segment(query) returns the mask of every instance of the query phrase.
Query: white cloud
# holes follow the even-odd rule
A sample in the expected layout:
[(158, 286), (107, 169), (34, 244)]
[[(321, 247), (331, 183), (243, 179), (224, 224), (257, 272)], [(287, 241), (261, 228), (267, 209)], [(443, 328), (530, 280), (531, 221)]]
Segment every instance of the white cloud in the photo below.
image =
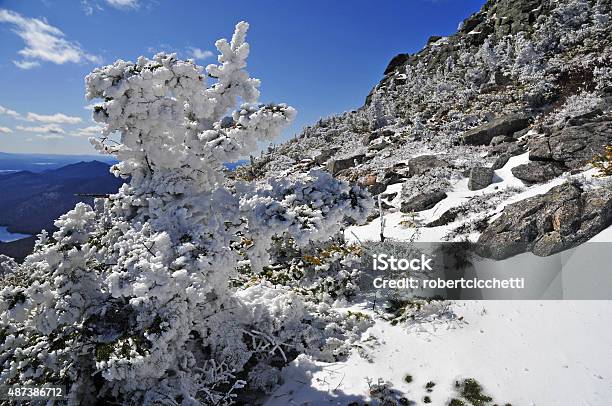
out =
[(203, 50), (199, 48), (191, 47), (190, 50), (190, 57), (191, 57), (197, 60), (203, 60), (209, 58), (213, 56), (213, 52), (212, 52), (208, 50)]
[(91, 16), (94, 12), (95, 11), (102, 11), (103, 9), (98, 4), (90, 2), (89, 0), (82, 0), (81, 2), (81, 6), (84, 12), (87, 16)]
[(0, 126), (0, 133), (4, 134), (8, 134), (13, 132), (10, 128), (6, 127)]
[(106, 0), (106, 3), (115, 8), (123, 9), (127, 9), (131, 8), (133, 9), (138, 8), (139, 4), (139, 0)]
[(40, 135), (39, 133), (38, 138), (45, 140), (57, 140), (64, 139), (64, 137), (60, 135), (53, 134), (49, 135)]
[(13, 118), (17, 119), (21, 118), (21, 115), (17, 112), (13, 110), (6, 108), (0, 105), (0, 115), (6, 115)]
[[(105, 11), (101, 4), (105, 4), (113, 8), (123, 10), (135, 10), (141, 7), (142, 3), (140, 0), (81, 0), (81, 7), (83, 11), (87, 16), (91, 16), (94, 12), (98, 12)], [(147, 4), (148, 9), (150, 5)]]
[(93, 14), (94, 10), (93, 8), (88, 1), (85, 0), (81, 2), (81, 5), (84, 12), (87, 16), (91, 16)]
[(76, 130), (71, 132), (70, 135), (74, 136), (83, 137), (91, 137), (99, 135), (102, 130), (102, 126), (93, 125), (95, 126), (91, 126), (83, 128), (76, 129)]
[(34, 113), (29, 112), (25, 119), (28, 121), (33, 121), (46, 123), (61, 124), (77, 124), (83, 121), (80, 117), (70, 116), (61, 113), (57, 113), (52, 115), (41, 115)]
[(71, 116), (66, 115), (62, 113), (57, 113), (49, 115), (45, 115), (29, 112), (24, 116), (16, 111), (10, 109), (0, 105), (0, 115), (5, 115), (18, 120), (33, 122), (37, 122), (49, 124), (78, 124), (83, 121), (81, 117)]
[(15, 61), (14, 59), (13, 63), (21, 69), (26, 70), (36, 67), (40, 66), (40, 63), (37, 61), (25, 61), (27, 60), (19, 61)]
[(26, 47), (18, 52), (23, 58), (21, 61), (13, 61), (15, 65), (22, 69), (29, 69), (39, 65), (40, 61), (51, 62), (56, 64), (73, 63), (77, 63), (87, 61), (95, 63), (101, 63), (101, 57), (85, 52), (77, 42), (67, 40), (64, 33), (56, 27), (50, 25), (45, 20), (24, 17), (18, 13), (4, 9), (0, 9), (0, 23), (5, 23), (13, 25), (13, 32), (17, 34), (25, 43)]
[(50, 134), (65, 134), (66, 131), (62, 128), (55, 124), (46, 124), (48, 125), (36, 126), (17, 126), (16, 129), (22, 131), (39, 133)]

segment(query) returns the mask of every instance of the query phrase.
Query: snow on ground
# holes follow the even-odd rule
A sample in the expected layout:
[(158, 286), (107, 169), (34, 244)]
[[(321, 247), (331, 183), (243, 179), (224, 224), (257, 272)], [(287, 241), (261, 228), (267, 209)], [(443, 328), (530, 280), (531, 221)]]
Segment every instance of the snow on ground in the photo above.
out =
[[(366, 334), (377, 338), (379, 344), (370, 351), (372, 363), (354, 352), (346, 362), (327, 363), (313, 362), (305, 356), (300, 356), (283, 370), (284, 384), (273, 393), (265, 406), (306, 405), (346, 405), (352, 401), (369, 402), (367, 378), (376, 382), (378, 378), (391, 382), (394, 388), (406, 393), (407, 398), (421, 405), (423, 396), (430, 395), (433, 405), (446, 405), (454, 393), (453, 385), (456, 380), (471, 377), (482, 383), (485, 392), (500, 404), (510, 403), (514, 406), (599, 406), (612, 404), (612, 301), (464, 301), (452, 303), (452, 308), (457, 317), (464, 317), (449, 323), (429, 322), (408, 328), (404, 325), (391, 326), (387, 321), (377, 319), (375, 324)], [(424, 386), (429, 380), (437, 383), (432, 393), (426, 393)], [(413, 377), (413, 382), (407, 384), (402, 380), (407, 373)]]
[[(563, 183), (568, 179), (573, 177), (590, 178), (598, 172), (594, 168), (576, 175), (567, 175), (559, 177), (545, 183), (527, 186), (519, 179), (514, 176), (511, 171), (516, 166), (529, 162), (529, 152), (520, 155), (511, 157), (504, 167), (495, 171), (494, 179), (492, 184), (480, 190), (472, 191), (468, 189), (468, 178), (462, 178), (454, 184), (451, 190), (447, 192), (447, 197), (430, 209), (419, 212), (412, 217), (398, 210), (385, 214), (385, 237), (400, 241), (413, 241), (430, 242), (445, 241), (444, 237), (455, 227), (462, 222), (469, 221), (470, 217), (462, 218), (443, 226), (435, 227), (415, 227), (406, 223), (425, 224), (438, 218), (449, 209), (460, 205), (475, 196), (491, 194), (511, 188), (520, 188), (524, 190), (511, 196), (500, 204), (492, 213), (491, 222), (495, 219), (507, 205), (547, 192), (554, 187)], [(358, 242), (378, 240), (380, 235), (380, 217), (365, 225), (348, 227), (345, 231), (345, 238), (351, 242)], [(401, 184), (390, 185), (383, 194), (398, 193), (390, 203), (399, 209), (401, 202)], [(470, 240), (476, 240), (479, 235), (469, 235)]]
[[(465, 323), (456, 320), (447, 324), (436, 319), (412, 326), (400, 325), (394, 326), (376, 316), (374, 326), (365, 334), (376, 337), (378, 344), (371, 349), (371, 363), (356, 352), (346, 361), (329, 364), (311, 361), (303, 355), (283, 371), (285, 382), (273, 395), (265, 406), (292, 405), (346, 405), (352, 401), (369, 402), (367, 378), (375, 383), (379, 377), (390, 383), (418, 405), (422, 404), (423, 396), (430, 395), (433, 405), (447, 405), (454, 392), (453, 384), (458, 379), (472, 377), (480, 382), (498, 404), (537, 406), (597, 406), (612, 405), (612, 301), (524, 301), (491, 301), (454, 301), (451, 308)], [(529, 161), (527, 153), (511, 158), (505, 166), (495, 172), (494, 183), (483, 190), (469, 191), (466, 178), (456, 182), (446, 198), (431, 209), (417, 213), (413, 219), (398, 211), (386, 214), (385, 237), (404, 241), (440, 241), (459, 221), (440, 227), (406, 227), (402, 222), (409, 218), (416, 224), (424, 224), (437, 218), (448, 209), (457, 206), (478, 194), (490, 194), (513, 186), (524, 189), (504, 200), (491, 214), (495, 217), (509, 204), (543, 193), (573, 177), (591, 178), (595, 173), (593, 169), (574, 176), (566, 175), (543, 184), (528, 186), (512, 175), (511, 169)], [(355, 242), (379, 239), (380, 218), (366, 225), (350, 227), (345, 233), (347, 240)], [(612, 242), (612, 226), (593, 237), (592, 242)], [(575, 283), (573, 274), (558, 273), (557, 278), (565, 289)], [(560, 262), (566, 267), (584, 257), (568, 251)], [(401, 200), (401, 185), (391, 185), (385, 193), (399, 192), (390, 204), (399, 207)], [(431, 395), (423, 387), (429, 380), (437, 383)], [(415, 380), (408, 384), (402, 380), (407, 373)], [(582, 276), (598, 269), (582, 269)]]
[(609, 227), (598, 234), (591, 239), (590, 242), (608, 242), (612, 241), (612, 226)]

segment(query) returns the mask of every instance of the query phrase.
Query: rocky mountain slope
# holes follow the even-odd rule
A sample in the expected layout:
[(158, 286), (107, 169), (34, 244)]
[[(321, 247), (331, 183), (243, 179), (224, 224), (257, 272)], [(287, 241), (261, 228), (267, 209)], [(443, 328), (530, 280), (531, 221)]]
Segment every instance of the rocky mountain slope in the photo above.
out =
[[(480, 11), (463, 21), (456, 34), (448, 37), (431, 37), (425, 47), (415, 55), (399, 54), (391, 60), (380, 83), (369, 93), (363, 106), (357, 110), (324, 119), (307, 128), (295, 139), (269, 150), (253, 162), (253, 166), (237, 172), (239, 176), (259, 176), (267, 173), (304, 171), (316, 167), (324, 167), (337, 177), (364, 184), (375, 195), (381, 195), (383, 205), (390, 212), (400, 212), (417, 219), (415, 227), (446, 227), (445, 240), (470, 239), (480, 241), (482, 255), (501, 258), (527, 251), (546, 256), (583, 242), (612, 224), (612, 184), (609, 177), (598, 177), (589, 163), (612, 142), (612, 2), (608, 0), (489, 0)], [(439, 206), (462, 179), (467, 178), (469, 191), (481, 191), (481, 197), (440, 212), (427, 224), (418, 221), (418, 213)], [(491, 203), (515, 199), (522, 193), (530, 198), (510, 204), (493, 218)], [(525, 154), (529, 156), (519, 165), (508, 165), (510, 158)], [(524, 191), (551, 184), (535, 197)], [(550, 190), (559, 180), (566, 178), (569, 183)], [(503, 169), (516, 183), (500, 178)]]
[(64, 166), (74, 164), (80, 162), (87, 162), (95, 160), (112, 165), (118, 162), (112, 157), (101, 155), (75, 155), (69, 154), (65, 155), (49, 154), (36, 154), (12, 153), (0, 152), (0, 174), (22, 171), (26, 171), (38, 173), (60, 168)]

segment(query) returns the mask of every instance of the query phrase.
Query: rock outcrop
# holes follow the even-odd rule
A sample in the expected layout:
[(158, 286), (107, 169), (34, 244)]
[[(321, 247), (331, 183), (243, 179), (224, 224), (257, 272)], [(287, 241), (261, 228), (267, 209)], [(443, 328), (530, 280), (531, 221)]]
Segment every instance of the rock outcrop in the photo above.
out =
[(494, 169), (487, 167), (472, 167), (469, 173), (468, 189), (473, 191), (482, 189), (486, 187), (492, 183), (494, 175)]
[(409, 174), (412, 176), (417, 175), (421, 175), (435, 168), (448, 167), (450, 163), (433, 155), (422, 155), (411, 159), (408, 162)]
[(550, 130), (550, 134), (536, 139), (529, 143), (530, 154), (529, 157), (531, 161), (541, 161), (556, 162), (570, 169), (580, 169), (592, 159), (596, 155), (602, 152), (603, 146), (612, 144), (612, 114), (600, 117), (598, 121), (582, 123), (579, 125), (567, 125), (560, 129), (556, 129)]
[(549, 162), (533, 161), (512, 168), (511, 173), (517, 178), (529, 184), (534, 183), (542, 183), (553, 179), (564, 173), (567, 169), (563, 164), (556, 162)]
[[(369, 93), (364, 105), (352, 111), (322, 119), (307, 128), (295, 139), (273, 148), (261, 160), (270, 174), (309, 170), (303, 163), (304, 157), (316, 157), (314, 164), (325, 165), (330, 172), (350, 182), (363, 182), (364, 176), (376, 176), (365, 185), (372, 194), (384, 194), (389, 185), (402, 183), (392, 191), (403, 195), (392, 203), (404, 212), (418, 212), (435, 206), (461, 177), (470, 176), (469, 187), (484, 199), (458, 203), (424, 226), (449, 226), (444, 238), (461, 239), (489, 228), (486, 220), (496, 205), (522, 192), (523, 188), (513, 182), (501, 182), (498, 188), (486, 186), (495, 181), (493, 171), (506, 167), (513, 157), (529, 152), (529, 163), (513, 167), (512, 173), (528, 187), (562, 177), (577, 180), (580, 172), (590, 169), (588, 162), (612, 143), (612, 89), (610, 85), (612, 58), (612, 1), (487, 0), (481, 10), (466, 19), (455, 34), (444, 36), (433, 35), (419, 52), (412, 54), (399, 54), (390, 61), (381, 80)], [(507, 236), (512, 251), (532, 250), (536, 240), (523, 239), (524, 248), (516, 248), (515, 236)], [(579, 201), (607, 195), (605, 190), (590, 190), (581, 192)], [(538, 252), (547, 252), (541, 245), (550, 240), (543, 228), (538, 232)], [(574, 213), (584, 226), (590, 221), (582, 211)], [(574, 240), (562, 233), (563, 246), (570, 246)], [(516, 209), (512, 216), (522, 218), (523, 211)], [(482, 238), (491, 238), (493, 232), (489, 229)], [(511, 225), (521, 231), (522, 224)], [(543, 215), (537, 207), (535, 216)], [(505, 178), (507, 170), (499, 173)]]
[(489, 122), (468, 131), (462, 136), (463, 143), (470, 145), (489, 145), (494, 138), (500, 136), (509, 136), (518, 131), (522, 130), (528, 126), (530, 122), (527, 116), (519, 114), (506, 116), (497, 118)]
[(547, 256), (581, 244), (612, 224), (612, 190), (584, 191), (580, 185), (569, 182), (553, 188), (549, 192), (511, 204), (504, 209), (500, 217), (491, 223), (480, 236), (477, 243), (477, 252), (482, 256), (500, 260), (529, 251), (539, 256)]
[(404, 213), (408, 213), (417, 212), (430, 209), (436, 205), (439, 202), (447, 197), (446, 193), (442, 191), (434, 191), (432, 192), (420, 193), (401, 203), (400, 211)]
[(604, 146), (612, 144), (612, 114), (604, 115), (599, 109), (571, 118), (564, 125), (546, 129), (546, 133), (538, 137), (531, 139), (528, 143), (530, 162), (513, 168), (512, 173), (518, 178), (529, 184), (545, 182), (555, 178), (568, 171), (574, 171), (583, 170), (593, 157), (602, 152)]
[(347, 169), (351, 168), (360, 163), (365, 159), (365, 154), (358, 154), (348, 157), (349, 158), (330, 160), (327, 163), (327, 167), (328, 171), (332, 173), (332, 175), (336, 175), (340, 172)]

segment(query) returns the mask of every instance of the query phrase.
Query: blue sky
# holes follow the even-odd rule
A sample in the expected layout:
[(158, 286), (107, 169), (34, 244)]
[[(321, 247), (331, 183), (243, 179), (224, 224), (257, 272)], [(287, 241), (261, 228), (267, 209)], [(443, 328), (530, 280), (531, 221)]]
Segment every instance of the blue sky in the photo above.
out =
[(205, 66), (216, 61), (214, 40), (231, 36), (235, 24), (242, 19), (251, 23), (248, 38), (251, 45), (248, 70), (252, 76), (262, 79), (261, 102), (285, 102), (298, 109), (298, 119), (284, 134), (285, 140), (318, 118), (360, 107), (372, 87), (379, 81), (389, 60), (398, 53), (419, 51), (431, 35), (447, 35), (455, 32), (459, 22), (481, 7), (485, 0), (363, 0), (341, 1), (319, 0), (196, 1), (144, 0), (0, 0), (0, 152), (94, 153), (87, 139), (96, 129), (85, 106), (83, 77), (97, 66), (110, 63), (117, 59), (135, 60), (139, 55), (150, 56), (160, 50), (178, 52), (181, 58), (198, 57), (197, 63)]

